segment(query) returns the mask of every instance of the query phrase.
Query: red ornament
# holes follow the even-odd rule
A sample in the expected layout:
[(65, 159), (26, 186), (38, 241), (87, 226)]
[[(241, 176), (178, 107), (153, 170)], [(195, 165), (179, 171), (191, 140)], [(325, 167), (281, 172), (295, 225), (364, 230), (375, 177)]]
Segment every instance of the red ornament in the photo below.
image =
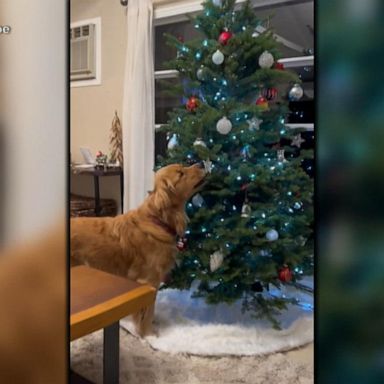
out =
[(276, 88), (272, 87), (273, 88), (267, 88), (262, 91), (263, 96), (268, 100), (270, 101), (275, 99), (277, 96), (278, 92)]
[(265, 110), (269, 108), (269, 105), (267, 99), (262, 96), (260, 96), (256, 101), (256, 105), (257, 105), (262, 108), (261, 109)]
[(278, 277), (280, 281), (284, 282), (288, 282), (291, 281), (292, 277), (292, 273), (290, 269), (287, 265), (284, 265), (283, 268), (280, 269), (278, 273)]
[(275, 62), (275, 69), (280, 70), (284, 70), (284, 64), (279, 62)]
[(96, 157), (104, 156), (103, 155), (102, 150), (101, 152), (100, 150), (96, 152)]
[(225, 45), (228, 43), (229, 39), (233, 36), (232, 32), (228, 31), (224, 31), (219, 35), (219, 39), (218, 39), (220, 44)]
[(176, 244), (177, 249), (180, 251), (184, 251), (186, 248), (187, 238), (179, 238)]
[(189, 98), (186, 104), (187, 111), (194, 112), (198, 106), (199, 102), (198, 98), (197, 98), (194, 96), (193, 96)]

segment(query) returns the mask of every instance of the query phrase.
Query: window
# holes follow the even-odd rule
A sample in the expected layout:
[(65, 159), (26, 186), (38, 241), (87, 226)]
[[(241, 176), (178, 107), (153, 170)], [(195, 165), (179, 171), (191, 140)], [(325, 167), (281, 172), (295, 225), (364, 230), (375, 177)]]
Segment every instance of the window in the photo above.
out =
[(71, 86), (85, 86), (101, 84), (101, 25), (100, 18), (78, 21), (71, 24), (70, 33), (70, 74)]
[[(303, 82), (304, 96), (300, 101), (290, 102), (290, 113), (287, 123), (291, 128), (304, 127), (311, 131), (314, 127), (314, 107), (313, 70), (314, 58), (313, 54), (314, 38), (313, 34), (314, 18), (314, 0), (258, 0), (254, 5), (258, 15), (262, 19), (268, 19), (266, 27), (270, 27), (274, 30), (275, 36), (280, 45), (280, 50), (284, 57), (281, 61), (286, 67), (297, 72)], [(168, 33), (187, 41), (194, 38), (199, 37), (200, 33), (185, 16), (186, 13), (192, 14), (201, 10), (201, 1), (191, 1), (178, 4), (159, 6), (155, 12), (155, 118), (156, 128), (167, 122), (168, 117), (167, 113), (175, 107), (179, 106), (182, 101), (177, 98), (162, 95), (162, 86), (160, 80), (166, 78), (178, 81), (178, 72), (174, 70), (166, 70), (163, 63), (173, 58), (176, 54), (175, 49), (166, 45), (166, 40), (163, 34)], [(164, 133), (156, 132), (155, 155), (165, 154), (167, 141)], [(259, 32), (264, 31), (261, 26)]]

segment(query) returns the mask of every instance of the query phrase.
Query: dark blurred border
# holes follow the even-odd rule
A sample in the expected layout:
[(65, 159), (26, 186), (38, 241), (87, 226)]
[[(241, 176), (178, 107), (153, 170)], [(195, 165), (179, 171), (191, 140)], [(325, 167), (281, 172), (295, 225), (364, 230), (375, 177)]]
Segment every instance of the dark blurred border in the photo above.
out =
[(384, 135), (384, 73), (382, 64), (384, 36), (382, 25), (383, 2), (378, 0), (316, 1), (317, 37), (316, 54), (317, 80), (317, 167), (318, 171), (317, 186), (317, 310), (316, 371), (318, 383), (365, 383), (384, 383), (384, 228), (383, 221), (384, 163), (382, 146)]

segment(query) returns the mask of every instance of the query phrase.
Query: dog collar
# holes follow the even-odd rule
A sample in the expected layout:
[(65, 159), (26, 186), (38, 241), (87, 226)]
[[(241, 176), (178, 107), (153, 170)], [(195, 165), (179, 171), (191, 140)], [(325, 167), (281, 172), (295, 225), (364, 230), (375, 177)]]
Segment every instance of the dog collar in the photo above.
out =
[(177, 234), (176, 230), (170, 226), (166, 223), (159, 219), (158, 217), (154, 216), (150, 215), (152, 216), (149, 216), (153, 223), (164, 229), (166, 232), (173, 236), (176, 236)]

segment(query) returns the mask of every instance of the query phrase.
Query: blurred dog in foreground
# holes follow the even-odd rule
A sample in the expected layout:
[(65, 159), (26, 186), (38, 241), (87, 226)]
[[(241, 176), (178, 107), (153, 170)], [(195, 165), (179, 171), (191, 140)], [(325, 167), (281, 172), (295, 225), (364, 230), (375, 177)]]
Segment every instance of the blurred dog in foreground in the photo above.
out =
[(55, 230), (51, 233), (27, 245), (20, 246), (7, 250), (0, 255), (0, 301), (1, 305), (0, 320), (0, 383), (22, 384), (27, 383), (33, 384), (48, 383), (62, 384), (66, 383), (67, 368), (66, 363), (67, 359), (68, 343), (66, 336), (67, 323), (66, 280), (67, 276), (66, 247), (66, 239), (64, 227)]
[[(185, 211), (185, 205), (188, 199), (199, 190), (204, 181), (206, 173), (200, 164), (186, 167), (174, 163), (155, 172), (155, 187), (140, 207), (125, 214), (114, 217), (84, 218), (71, 218), (71, 266), (83, 264), (131, 279), (140, 283), (146, 283), (158, 289), (165, 276), (173, 266), (177, 250), (176, 245), (176, 236), (183, 236), (186, 228), (187, 218)], [(154, 310), (154, 305), (133, 316), (137, 332), (141, 337), (151, 333)]]

